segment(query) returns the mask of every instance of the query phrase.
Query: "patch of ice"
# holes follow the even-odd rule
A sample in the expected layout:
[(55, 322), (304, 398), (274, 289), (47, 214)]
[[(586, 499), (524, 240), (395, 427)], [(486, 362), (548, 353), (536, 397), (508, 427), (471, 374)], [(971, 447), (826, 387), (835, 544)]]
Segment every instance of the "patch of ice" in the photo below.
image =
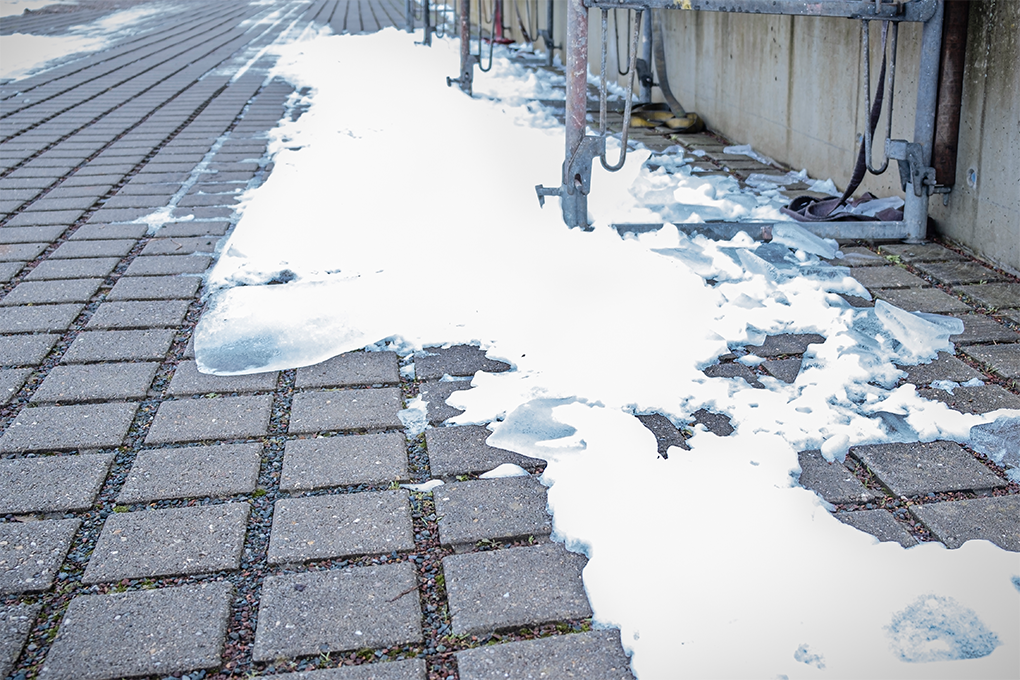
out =
[(410, 437), (416, 437), (426, 430), (429, 426), (427, 414), (427, 402), (424, 401), (421, 396), (417, 396), (409, 402), (405, 408), (398, 412), (398, 417)]

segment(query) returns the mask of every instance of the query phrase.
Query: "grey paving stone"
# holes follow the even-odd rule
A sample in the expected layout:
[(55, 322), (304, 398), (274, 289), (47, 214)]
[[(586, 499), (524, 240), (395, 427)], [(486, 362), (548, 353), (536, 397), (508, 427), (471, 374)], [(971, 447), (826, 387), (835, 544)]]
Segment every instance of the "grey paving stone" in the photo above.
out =
[(479, 634), (553, 621), (588, 617), (592, 614), (583, 587), (581, 572), (587, 560), (584, 556), (566, 551), (562, 544), (556, 543), (448, 556), (442, 560), (454, 634)]
[(892, 443), (857, 446), (850, 449), (850, 453), (867, 466), (872, 473), (896, 495), (907, 497), (949, 491), (990, 489), (1004, 486), (1005, 482), (997, 477), (958, 444), (946, 441), (937, 441), (926, 443)]
[(0, 406), (5, 405), (15, 397), (31, 373), (33, 369), (25, 368), (0, 369)]
[(454, 427), (433, 428), (426, 431), (426, 442), (432, 475), (438, 478), (449, 478), (458, 475), (486, 472), (506, 463), (513, 463), (533, 472), (539, 467), (545, 464), (544, 460), (527, 457), (516, 453), (490, 446), (485, 443), (491, 432), (483, 426), (460, 426)]
[(881, 246), (880, 252), (900, 257), (903, 261), (911, 263), (950, 260), (963, 260), (967, 258), (955, 252), (935, 243), (927, 243), (923, 244), (891, 244)]
[(119, 258), (96, 258), (61, 260), (47, 260), (40, 263), (30, 272), (26, 275), (25, 280), (76, 279), (81, 278), (104, 278), (112, 272), (119, 262)]
[(152, 255), (136, 257), (128, 267), (125, 273), (128, 276), (143, 276), (189, 274), (202, 274), (209, 266), (213, 258), (205, 255)]
[(220, 497), (249, 493), (256, 490), (262, 447), (258, 442), (245, 444), (202, 446), (138, 452), (118, 497), (118, 503), (133, 503), (162, 499)]
[(398, 358), (394, 352), (355, 352), (339, 355), (315, 365), (297, 369), (296, 378), (296, 386), (301, 389), (308, 388), (365, 386), (391, 384), (396, 384), (400, 381)]
[(942, 314), (953, 314), (966, 313), (973, 310), (968, 305), (957, 298), (935, 288), (908, 288), (904, 289), (879, 289), (875, 291), (875, 296), (906, 311)]
[(1007, 551), (1020, 552), (1020, 496), (1006, 496), (970, 499), (910, 506), (910, 512), (930, 530), (942, 542), (949, 548), (957, 548), (969, 540), (989, 540)]
[(956, 290), (978, 301), (982, 306), (997, 309), (1020, 308), (1020, 283), (994, 283), (958, 286)]
[(741, 378), (752, 387), (757, 388), (764, 388), (764, 385), (758, 380), (756, 375), (752, 369), (743, 364), (732, 362), (712, 365), (703, 370), (704, 375), (713, 378)]
[(676, 428), (669, 419), (660, 414), (652, 414), (648, 415), (637, 415), (638, 420), (656, 437), (658, 455), (668, 459), (668, 450), (672, 445), (684, 449), (688, 449), (684, 435)]
[(60, 225), (52, 225), (50, 226), (16, 227), (4, 227), (0, 228), (0, 244), (27, 243), (36, 243), (51, 242), (57, 239), (67, 228)]
[(406, 659), (400, 661), (376, 663), (354, 666), (284, 674), (273, 676), (274, 680), (426, 680), (426, 668), (424, 659)]
[(177, 365), (169, 387), (169, 394), (175, 396), (199, 394), (272, 391), (276, 387), (278, 374), (274, 372), (262, 373), (234, 376), (221, 376), (199, 373), (196, 361), (185, 361)]
[(146, 244), (141, 254), (145, 256), (156, 255), (179, 255), (195, 253), (212, 253), (220, 239), (216, 236), (198, 236), (196, 237), (154, 238)]
[(227, 503), (215, 505), (109, 514), (82, 579), (85, 584), (136, 578), (212, 572), (239, 568), (249, 508), (248, 503)]
[(395, 490), (277, 500), (275, 505), (268, 557), (269, 564), (295, 563), (312, 560), (413, 550), (414, 542), (407, 491)]
[(126, 300), (193, 299), (202, 283), (201, 278), (193, 276), (162, 276), (128, 277), (120, 278), (106, 297), (107, 301)]
[(45, 281), (25, 281), (19, 284), (7, 295), (0, 302), (3, 306), (38, 304), (81, 302), (87, 302), (95, 293), (102, 283), (102, 279), (73, 279), (71, 280)]
[(903, 366), (896, 366), (908, 374), (904, 381), (920, 386), (928, 385), (932, 382), (938, 380), (948, 380), (962, 383), (982, 376), (979, 372), (947, 352), (939, 352), (936, 358), (929, 363)]
[(0, 282), (6, 282), (12, 280), (25, 266), (26, 262), (0, 262)]
[(62, 244), (50, 255), (51, 259), (90, 258), (113, 257), (125, 257), (138, 241), (131, 239), (106, 239), (104, 240), (82, 240), (68, 241)]
[(68, 239), (69, 241), (88, 240), (121, 239), (131, 239), (136, 240), (142, 238), (146, 233), (148, 227), (144, 224), (98, 224), (91, 223), (80, 226)]
[(48, 243), (22, 243), (6, 244), (0, 244), (0, 262), (21, 261), (29, 261), (33, 260), (41, 254), (49, 245)]
[(51, 586), (81, 522), (77, 519), (0, 523), (0, 594), (44, 591)]
[(414, 568), (409, 562), (267, 577), (263, 586), (253, 653), (255, 661), (271, 661), (281, 656), (290, 658), (327, 652), (386, 647), (416, 643), (422, 640), (420, 607)]
[(59, 304), (57, 305), (23, 306), (6, 308), (0, 316), (0, 333), (35, 333), (53, 331), (65, 331), (85, 306), (81, 304)]
[(146, 396), (159, 365), (155, 363), (119, 363), (115, 364), (59, 365), (52, 369), (31, 398), (31, 402), (75, 402), (142, 398)]
[(843, 253), (843, 257), (830, 260), (827, 261), (834, 266), (847, 266), (851, 267), (868, 266), (879, 266), (889, 264), (889, 260), (865, 247), (853, 246), (855, 247), (843, 247), (839, 250)]
[(919, 395), (926, 399), (941, 401), (947, 404), (951, 408), (960, 412), (981, 414), (1000, 409), (1020, 409), (1020, 397), (1009, 392), (998, 385), (988, 384), (982, 386), (966, 387), (956, 387), (951, 394), (943, 390), (934, 388), (926, 388), (918, 390)]
[(230, 225), (229, 221), (187, 221), (189, 222), (171, 223), (165, 225), (157, 232), (160, 237), (173, 238), (209, 235), (221, 236), (227, 233)]
[(551, 534), (551, 517), (547, 511), (546, 488), (531, 476), (467, 481), (447, 484), (434, 490), (433, 495), (439, 520), (439, 532), (442, 545), (457, 548), (468, 548), (483, 539), (509, 540), (531, 536), (542, 537)]
[(507, 678), (535, 678), (593, 680), (633, 680), (629, 665), (629, 660), (620, 643), (619, 630), (600, 630), (531, 640), (484, 646), (456, 652), (460, 680), (503, 680)]
[(444, 382), (423, 383), (420, 387), (419, 394), (426, 403), (427, 415), (429, 423), (435, 425), (440, 424), (451, 418), (464, 412), (445, 403), (453, 392), (472, 388), (469, 381), (450, 381)]
[(816, 449), (798, 453), (801, 470), (799, 482), (802, 486), (815, 492), (826, 501), (835, 504), (868, 503), (882, 496), (866, 488), (851, 471), (838, 462), (828, 463)]
[(284, 491), (307, 490), (322, 488), (366, 484), (381, 484), (409, 479), (404, 436), (399, 433), (379, 433), (377, 434), (325, 437), (294, 440), (286, 442), (280, 488)]
[(874, 307), (874, 301), (860, 297), (847, 294), (840, 294), (838, 295), (852, 307), (859, 308), (867, 308)]
[(377, 388), (298, 393), (294, 396), (289, 433), (308, 433), (320, 431), (366, 429), (366, 430), (400, 428), (404, 427), (396, 415), (402, 407), (402, 398), (399, 388)]
[(122, 444), (132, 421), (138, 405), (133, 403), (107, 403), (97, 404), (58, 406), (44, 406), (23, 409), (0, 439), (0, 452), (20, 452), (115, 447)]
[(182, 671), (215, 667), (220, 664), (233, 589), (229, 583), (220, 581), (195, 585), (130, 592), (77, 596), (71, 603), (64, 616), (58, 634), (38, 676), (42, 680), (111, 680), (119, 677), (157, 674), (161, 676)]
[(1009, 320), (1013, 322), (1017, 328), (1020, 328), (1020, 309), (1007, 309), (999, 311), (999, 316), (1003, 319)]
[(62, 362), (67, 364), (109, 361), (151, 360), (163, 360), (171, 346), (176, 331), (171, 329), (148, 329), (142, 330), (85, 331), (77, 336), (62, 358)]
[(83, 510), (91, 508), (106, 476), (113, 459), (113, 454), (89, 454), (82, 455), (24, 458), (0, 460), (0, 514), (18, 514)]
[(439, 380), (443, 375), (458, 376), (473, 376), (477, 371), (494, 372), (502, 372), (510, 369), (509, 364), (498, 360), (488, 359), (483, 351), (477, 347), (466, 345), (460, 345), (447, 348), (429, 347), (415, 355), (415, 373), (417, 378), (421, 380)]
[(161, 300), (157, 301), (125, 301), (105, 302), (100, 305), (86, 326), (90, 329), (121, 329), (167, 327), (175, 327), (181, 324), (191, 303), (189, 300)]
[(950, 337), (950, 340), (958, 346), (982, 343), (1020, 342), (1020, 334), (1008, 328), (1002, 323), (993, 318), (977, 314), (958, 315), (964, 324), (964, 332)]
[(973, 359), (988, 367), (993, 372), (1007, 379), (1013, 379), (1020, 378), (1020, 344), (1013, 343), (1009, 344), (987, 345), (976, 345), (963, 348), (962, 352)]
[(157, 444), (224, 439), (233, 439), (257, 437), (265, 434), (268, 426), (272, 397), (268, 396), (225, 397), (210, 399), (188, 399), (161, 403), (146, 439), (146, 444)]
[(989, 281), (998, 281), (1004, 278), (993, 270), (975, 262), (963, 261), (953, 261), (951, 262), (939, 262), (915, 263), (915, 267), (925, 274), (948, 285), (973, 284)]
[(770, 375), (784, 382), (791, 384), (795, 382), (800, 370), (802, 362), (802, 358), (788, 358), (786, 359), (769, 359), (762, 363), (762, 368)]
[(734, 429), (731, 423), (729, 416), (722, 414), (711, 412), (704, 409), (700, 409), (691, 414), (695, 424), (703, 425), (707, 430), (718, 436), (727, 436), (733, 433)]
[(922, 288), (930, 285), (927, 281), (910, 273), (901, 267), (891, 265), (883, 267), (863, 267), (852, 270), (851, 276), (857, 280), (868, 289), (911, 288)]
[(880, 542), (896, 542), (906, 548), (919, 543), (901, 524), (897, 522), (889, 511), (881, 509), (873, 509), (850, 512), (835, 513), (835, 517), (844, 523), (878, 538)]
[(22, 650), (34, 624), (35, 618), (42, 606), (41, 604), (13, 604), (0, 606), (0, 677), (8, 677)]

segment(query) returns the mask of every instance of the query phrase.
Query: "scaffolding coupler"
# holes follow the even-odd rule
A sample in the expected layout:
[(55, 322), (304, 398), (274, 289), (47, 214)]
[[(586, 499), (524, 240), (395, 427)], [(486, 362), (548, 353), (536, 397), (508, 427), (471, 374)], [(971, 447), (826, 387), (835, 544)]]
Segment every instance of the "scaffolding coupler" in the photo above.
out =
[[(891, 222), (812, 222), (800, 224), (820, 235), (834, 238), (853, 239), (922, 241), (926, 238), (929, 196), (933, 193), (944, 193), (947, 189), (936, 186), (931, 161), (934, 134), (944, 0), (743, 0), (736, 4), (727, 0), (567, 0), (566, 78), (567, 82), (565, 152), (561, 186), (556, 188), (535, 187), (541, 203), (546, 196), (560, 196), (564, 221), (568, 227), (588, 228), (587, 197), (591, 187), (591, 168), (594, 156), (605, 156), (605, 122), (600, 120), (600, 135), (586, 135), (586, 93), (588, 66), (588, 10), (594, 8), (605, 12), (610, 9), (653, 10), (689, 10), (844, 18), (862, 21), (863, 34), (867, 35), (869, 21), (922, 23), (922, 37), (917, 84), (917, 98), (913, 141), (885, 139), (885, 167), (890, 159), (898, 160), (905, 195), (904, 220)], [(871, 166), (871, 131), (865, 121), (867, 165)], [(748, 227), (766, 234), (768, 224)], [(865, 50), (865, 68), (870, 71), (870, 61)], [(895, 25), (892, 61), (895, 66)], [(604, 63), (606, 44), (604, 39), (602, 45)], [(625, 136), (621, 148), (627, 149)], [(628, 120), (623, 129), (626, 134)]]

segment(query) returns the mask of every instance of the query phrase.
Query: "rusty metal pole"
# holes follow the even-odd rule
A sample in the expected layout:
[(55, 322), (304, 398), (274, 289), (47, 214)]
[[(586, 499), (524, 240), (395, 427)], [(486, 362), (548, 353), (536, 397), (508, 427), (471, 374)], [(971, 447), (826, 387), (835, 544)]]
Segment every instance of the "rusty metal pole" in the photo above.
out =
[(935, 139), (932, 163), (936, 170), (936, 182), (946, 187), (955, 185), (960, 120), (970, 3), (964, 0), (947, 0), (945, 8), (940, 77), (937, 106)]
[(430, 24), (431, 19), (430, 14), (430, 4), (429, 0), (423, 0), (422, 10), (423, 14), (423, 44), (426, 46), (432, 46), (432, 34), (433, 30)]
[(460, 54), (461, 70), (458, 84), (464, 93), (471, 95), (473, 84), (473, 57), (470, 51), (470, 0), (460, 0), (459, 30), (460, 34)]
[(581, 149), (586, 129), (588, 53), (588, 11), (582, 0), (568, 0), (566, 23), (566, 82), (565, 159), (563, 167), (563, 184), (560, 197), (564, 220), (568, 227), (587, 227), (587, 189), (590, 179), (590, 164), (588, 168), (589, 177), (581, 177), (572, 161)]

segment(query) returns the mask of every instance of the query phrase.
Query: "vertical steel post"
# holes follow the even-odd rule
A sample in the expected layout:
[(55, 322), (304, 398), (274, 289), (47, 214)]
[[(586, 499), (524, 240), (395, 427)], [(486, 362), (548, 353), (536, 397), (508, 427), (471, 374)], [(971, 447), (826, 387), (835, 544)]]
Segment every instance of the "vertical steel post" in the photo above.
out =
[[(923, 169), (929, 168), (931, 163), (935, 126), (944, 5), (942, 0), (937, 0), (934, 14), (923, 26), (915, 121), (914, 142), (922, 146), (921, 160)], [(919, 189), (908, 182), (905, 193), (904, 220), (907, 233), (906, 242), (911, 243), (921, 242), (926, 238), (929, 195), (929, 187), (924, 186)]]
[(405, 18), (406, 18), (405, 30), (409, 33), (413, 33), (414, 27), (414, 0), (406, 0), (405, 7), (406, 14)]
[(588, 12), (583, 0), (567, 0), (566, 35), (566, 86), (565, 159), (563, 167), (563, 181), (560, 198), (564, 221), (568, 227), (587, 227), (587, 196), (582, 186), (588, 186), (588, 178), (583, 178), (575, 173), (572, 161), (581, 149), (586, 129), (588, 53)]
[(547, 24), (545, 34), (545, 39), (547, 54), (547, 66), (553, 66), (555, 45), (553, 40), (555, 40), (553, 31), (554, 21), (554, 5), (553, 0), (546, 0), (547, 14)]
[(430, 13), (430, 4), (429, 0), (423, 0), (422, 6), (423, 20), (423, 44), (426, 46), (431, 46), (432, 42), (432, 28), (430, 24), (431, 20)]
[[(471, 95), (473, 84), (473, 58), (470, 51), (470, 0), (460, 0), (460, 15), (459, 20), (461, 70), (460, 77), (460, 87), (464, 93)], [(482, 41), (479, 40), (479, 47)]]
[[(647, 9), (642, 14), (641, 44), (640, 51), (640, 57), (644, 62), (646, 69), (651, 73), (652, 55), (652, 9)], [(642, 103), (650, 103), (651, 99), (652, 83), (642, 78), (640, 84), (639, 96), (638, 101)]]

